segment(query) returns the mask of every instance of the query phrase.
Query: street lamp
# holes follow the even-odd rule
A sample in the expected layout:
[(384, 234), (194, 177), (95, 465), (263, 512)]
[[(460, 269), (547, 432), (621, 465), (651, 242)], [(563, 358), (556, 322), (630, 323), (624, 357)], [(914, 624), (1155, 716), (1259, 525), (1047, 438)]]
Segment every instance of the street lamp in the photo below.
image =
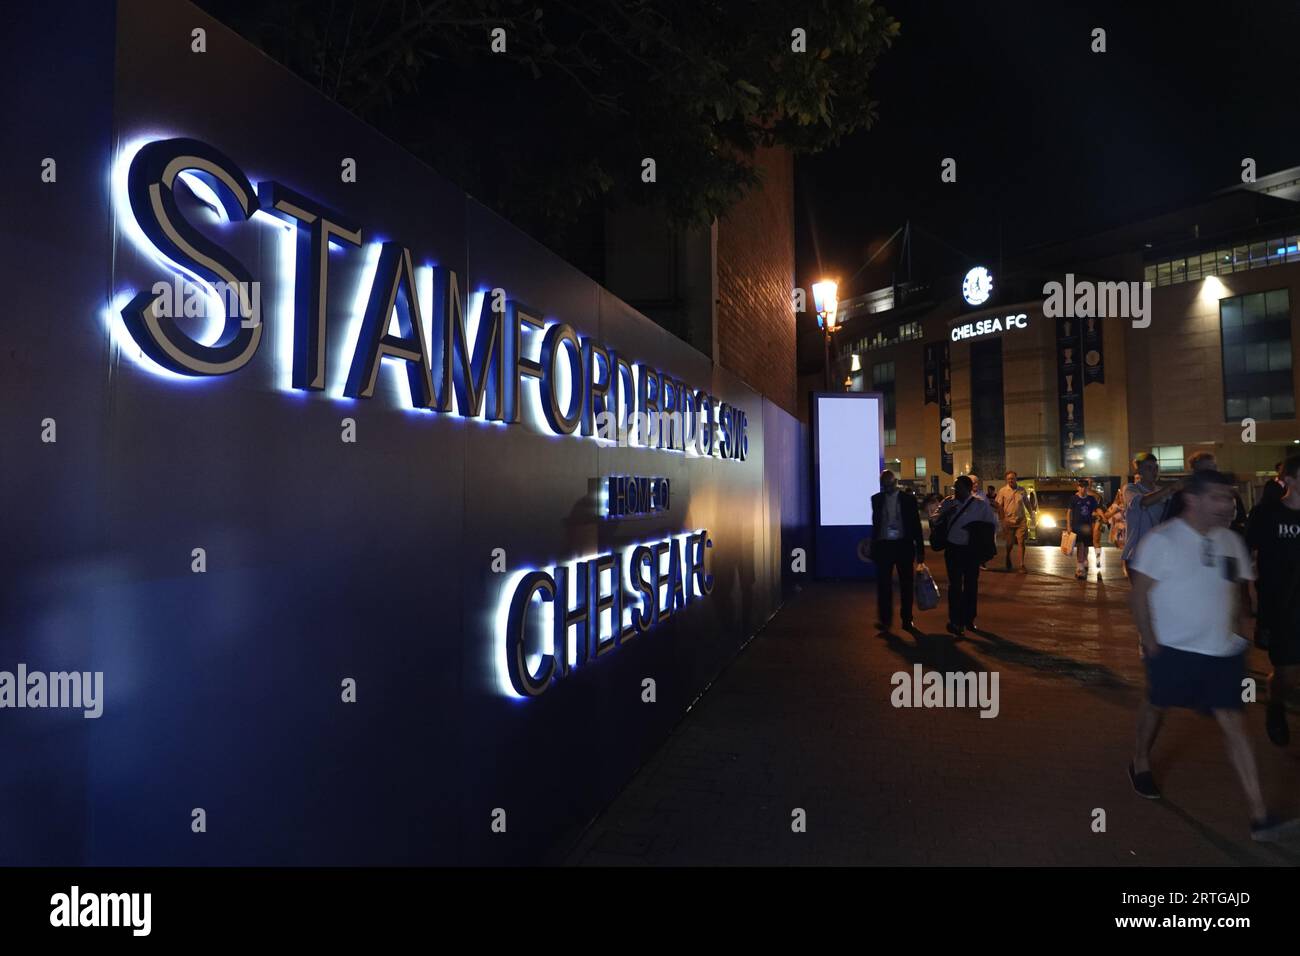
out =
[(816, 283), (812, 286), (817, 315), (818, 326), (823, 330), (825, 352), (824, 367), (825, 387), (828, 392), (831, 386), (830, 370), (831, 340), (834, 333), (838, 328), (837, 321), (838, 300), (837, 295), (837, 282), (828, 279)]

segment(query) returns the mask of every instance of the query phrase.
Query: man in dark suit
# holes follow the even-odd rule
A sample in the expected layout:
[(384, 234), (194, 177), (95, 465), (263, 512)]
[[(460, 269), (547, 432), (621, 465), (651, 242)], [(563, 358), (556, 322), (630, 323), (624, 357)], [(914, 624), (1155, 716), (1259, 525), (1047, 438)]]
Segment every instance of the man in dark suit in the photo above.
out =
[(896, 477), (890, 470), (881, 473), (880, 483), (881, 491), (872, 496), (872, 540), (869, 554), (876, 566), (879, 621), (881, 627), (886, 629), (892, 625), (892, 585), (895, 567), (899, 581), (902, 626), (906, 629), (912, 628), (913, 568), (924, 560), (924, 542), (917, 503), (912, 493), (897, 488)]

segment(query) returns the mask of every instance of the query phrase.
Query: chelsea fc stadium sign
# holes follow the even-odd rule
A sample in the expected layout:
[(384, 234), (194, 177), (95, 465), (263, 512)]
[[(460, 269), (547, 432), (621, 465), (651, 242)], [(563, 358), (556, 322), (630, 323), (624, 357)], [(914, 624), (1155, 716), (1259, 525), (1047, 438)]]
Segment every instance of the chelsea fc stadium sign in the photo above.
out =
[[(373, 398), (382, 359), (404, 367), (412, 408), (518, 424), (524, 385), (534, 388), (544, 427), (555, 435), (580, 435), (606, 441), (629, 436), (629, 418), (657, 416), (677, 426), (630, 431), (642, 447), (744, 461), (747, 446), (745, 413), (644, 363), (637, 364), (562, 322), (545, 323), (537, 309), (507, 297), (495, 311), (488, 295), (479, 295), (474, 335), (467, 326), (456, 272), (433, 265), (433, 295), (428, 319), (423, 313), (410, 249), (393, 240), (378, 244), (342, 392), (349, 399)], [(122, 213), (138, 229), (144, 249), (203, 289), (221, 321), (220, 332), (210, 344), (199, 341), (178, 323), (172, 290), (165, 283), (134, 295), (119, 314), (130, 336), (148, 358), (172, 373), (196, 377), (231, 375), (250, 362), (261, 341), (260, 290), (248, 267), (185, 219), (176, 201), (181, 183), (228, 222), (240, 222), (261, 214), (281, 220), (295, 231), (292, 312), (292, 382), (295, 389), (320, 392), (325, 386), (330, 243), (361, 246), (364, 228), (274, 179), (253, 184), (229, 157), (197, 139), (171, 138), (148, 142), (119, 159)], [(578, 665), (600, 657), (713, 590), (704, 559), (712, 539), (702, 530), (567, 565), (518, 573), (498, 614), (504, 685), (522, 698), (536, 697)], [(551, 632), (543, 634), (545, 653), (527, 653), (528, 612), (544, 602), (553, 603)], [(540, 338), (537, 359), (526, 355), (525, 336)], [(578, 606), (569, 605), (570, 580), (577, 581)], [(218, 288), (237, 290), (223, 297)]]
[[(7, 496), (0, 634), (16, 636), (28, 672), (103, 674), (91, 720), (57, 721), (51, 708), (1, 708), (6, 734), (43, 761), (0, 766), (10, 862), (38, 866), (539, 864), (562, 858), (574, 835), (617, 794), (804, 577), (787, 556), (808, 544), (809, 438), (788, 397), (766, 397), (723, 357), (748, 327), (726, 288), (698, 344), (671, 332), (185, 0), (67, 0), (15, 7), (0, 75), (24, 100), (5, 127), (13, 143), (42, 143), (50, 178), (12, 176), (1, 223), (10, 314), (0, 368), (0, 474)], [(175, 813), (200, 801), (225, 835), (217, 842), (176, 839)], [(510, 811), (509, 839), (479, 824), (493, 807)], [(191, 49), (193, 31), (206, 31), (206, 52)]]
[[(432, 265), (433, 293), (429, 317), (422, 314), (411, 250), (396, 241), (379, 242), (341, 394), (354, 400), (373, 397), (382, 359), (404, 364), (412, 408), (518, 424), (524, 381), (536, 386), (544, 428), (557, 435), (575, 434), (612, 440), (627, 432), (633, 413), (681, 423), (678, 428), (634, 431), (642, 446), (743, 461), (747, 451), (745, 413), (646, 364), (637, 364), (563, 322), (545, 323), (538, 309), (504, 296), (477, 295), (476, 335), (470, 340), (456, 272)], [(214, 305), (222, 326), (215, 342), (202, 343), (179, 326), (167, 283), (137, 293), (120, 312), (126, 329), (144, 354), (164, 370), (191, 377), (234, 374), (252, 359), (262, 339), (260, 287), (245, 265), (188, 222), (179, 209), (175, 192), (182, 181), (230, 223), (263, 215), (280, 219), (295, 231), (292, 314), (292, 382), (295, 389), (325, 390), (330, 244), (362, 245), (363, 228), (275, 180), (259, 182), (257, 190), (229, 157), (196, 139), (174, 138), (147, 143), (119, 159), (117, 202), (143, 248), (207, 291), (206, 305)], [(528, 357), (524, 337), (538, 338), (540, 356)], [(217, 288), (236, 290), (224, 297)]]

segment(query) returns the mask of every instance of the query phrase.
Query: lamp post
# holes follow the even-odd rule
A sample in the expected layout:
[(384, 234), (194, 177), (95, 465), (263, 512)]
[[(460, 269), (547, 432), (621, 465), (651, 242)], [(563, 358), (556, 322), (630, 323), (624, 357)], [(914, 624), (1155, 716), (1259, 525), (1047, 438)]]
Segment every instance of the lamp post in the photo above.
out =
[(824, 335), (824, 367), (825, 389), (831, 391), (831, 342), (833, 334), (839, 327), (837, 323), (837, 282), (828, 279), (816, 283), (812, 286), (817, 315), (818, 324)]

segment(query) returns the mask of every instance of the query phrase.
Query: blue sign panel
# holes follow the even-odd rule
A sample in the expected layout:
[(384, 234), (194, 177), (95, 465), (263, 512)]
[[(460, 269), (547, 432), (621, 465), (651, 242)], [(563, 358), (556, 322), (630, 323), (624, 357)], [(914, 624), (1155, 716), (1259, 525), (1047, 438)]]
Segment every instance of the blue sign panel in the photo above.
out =
[[(672, 336), (188, 4), (158, 0), (76, 1), (16, 10), (0, 62), (7, 88), (31, 91), (7, 129), (60, 159), (57, 184), (15, 173), (3, 217), (6, 349), (0, 350), (0, 487), (7, 547), (0, 554), (0, 686), (0, 729), (13, 757), (1, 765), (0, 864), (421, 864), (555, 861), (647, 758), (735, 651), (773, 613), (790, 582), (786, 553), (806, 525), (801, 426), (708, 358)], [(616, 512), (609, 512), (609, 478), (626, 479)], [(190, 51), (194, 28), (207, 30), (207, 53)]]

